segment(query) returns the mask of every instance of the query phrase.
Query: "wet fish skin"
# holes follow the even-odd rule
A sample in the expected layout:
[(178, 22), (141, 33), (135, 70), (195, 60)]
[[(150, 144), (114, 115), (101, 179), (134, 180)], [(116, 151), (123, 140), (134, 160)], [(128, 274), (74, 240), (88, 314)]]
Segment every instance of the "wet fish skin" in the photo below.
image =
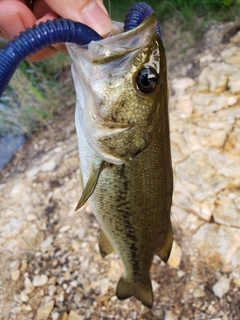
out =
[[(124, 268), (124, 272), (117, 285), (116, 294), (120, 300), (134, 296), (146, 306), (151, 307), (153, 302), (153, 296), (150, 275), (150, 270), (154, 255), (158, 255), (165, 263), (169, 256), (172, 244), (172, 230), (170, 217), (173, 183), (170, 147), (168, 111), (168, 95), (166, 57), (163, 45), (155, 31), (155, 17), (149, 17), (139, 29), (116, 36), (116, 53), (112, 51), (106, 59), (109, 42), (104, 49), (104, 42), (98, 43), (98, 47), (90, 53), (90, 63), (87, 62), (89, 52), (84, 54), (81, 50), (82, 58), (78, 58), (76, 48), (68, 48), (75, 65), (73, 69), (78, 101), (76, 112), (76, 120), (79, 143), (80, 159), (84, 187), (90, 186), (88, 193), (92, 209), (102, 228), (99, 237), (99, 244), (100, 252), (103, 257), (115, 251), (120, 255)], [(147, 94), (140, 92), (136, 83), (136, 78), (139, 71), (146, 67), (151, 67), (157, 74), (159, 80), (153, 93)], [(124, 69), (116, 67), (114, 71), (117, 76), (113, 80), (109, 75), (112, 67), (106, 66), (112, 62), (123, 64), (129, 59)], [(134, 48), (134, 40), (131, 49), (123, 43), (128, 41), (128, 36), (134, 38), (139, 49)], [(100, 80), (89, 79), (89, 70), (95, 71)], [(86, 195), (83, 201), (78, 202), (80, 207), (87, 199)], [(108, 41), (114, 42), (114, 37)], [(78, 59), (83, 59), (80, 63)]]

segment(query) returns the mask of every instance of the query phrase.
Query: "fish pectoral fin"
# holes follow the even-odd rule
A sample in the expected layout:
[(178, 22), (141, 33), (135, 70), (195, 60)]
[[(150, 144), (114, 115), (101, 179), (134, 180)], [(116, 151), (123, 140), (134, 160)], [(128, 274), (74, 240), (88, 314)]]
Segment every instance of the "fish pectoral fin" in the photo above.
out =
[(115, 251), (106, 235), (102, 229), (101, 228), (99, 235), (99, 240), (98, 245), (99, 243), (99, 249), (100, 253), (103, 258), (108, 255), (114, 252), (116, 252)]
[(116, 291), (116, 295), (118, 299), (123, 300), (129, 298), (133, 296), (143, 303), (142, 304), (149, 308), (151, 308), (153, 303), (153, 294), (151, 281), (149, 275), (146, 279), (145, 277), (143, 282), (135, 282), (130, 280), (132, 279), (125, 279), (121, 277), (118, 283)]
[(170, 221), (167, 233), (165, 242), (162, 248), (156, 253), (161, 259), (162, 260), (163, 260), (166, 264), (168, 260), (171, 252), (173, 240), (172, 228), (171, 223)]
[(85, 186), (80, 199), (75, 209), (75, 211), (76, 211), (84, 205), (88, 199), (93, 193), (95, 189), (98, 182), (98, 180), (102, 171), (108, 166), (111, 165), (104, 161), (102, 161), (100, 165), (96, 168), (95, 167), (93, 168), (87, 183), (86, 186)]

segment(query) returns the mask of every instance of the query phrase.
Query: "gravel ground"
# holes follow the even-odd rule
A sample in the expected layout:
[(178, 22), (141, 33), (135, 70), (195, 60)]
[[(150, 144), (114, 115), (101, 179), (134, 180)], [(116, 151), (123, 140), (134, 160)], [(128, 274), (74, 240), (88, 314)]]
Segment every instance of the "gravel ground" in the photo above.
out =
[[(199, 122), (193, 122), (198, 118), (206, 121), (194, 99), (203, 93), (212, 101), (226, 95), (235, 101), (231, 106), (236, 112), (235, 120), (226, 124), (223, 131), (228, 137), (239, 130), (238, 90), (229, 90), (229, 80), (238, 70), (240, 63), (231, 57), (240, 57), (237, 51), (239, 40), (229, 42), (230, 37), (221, 45), (222, 36), (228, 34), (231, 25), (221, 25), (212, 27), (204, 38), (193, 47), (186, 51), (184, 56), (195, 57), (186, 63), (176, 63), (173, 57), (173, 52), (178, 45), (169, 51), (170, 85), (171, 89), (170, 112), (172, 132), (173, 160), (176, 184), (172, 216), (174, 227), (174, 245), (169, 262), (165, 265), (156, 256), (151, 271), (154, 294), (154, 305), (150, 311), (134, 298), (119, 302), (115, 295), (116, 284), (122, 272), (122, 267), (117, 255), (113, 254), (103, 259), (99, 255), (97, 241), (99, 226), (88, 204), (75, 213), (74, 209), (80, 197), (78, 153), (74, 122), (74, 107), (57, 117), (57, 121), (44, 131), (34, 136), (16, 155), (11, 163), (0, 172), (0, 249), (1, 253), (0, 270), (0, 320), (7, 320), (40, 320), (123, 319), (206, 320), (240, 320), (240, 223), (239, 190), (240, 162), (237, 154), (238, 140), (231, 139), (234, 143), (222, 145), (218, 130), (212, 139), (217, 142), (217, 146), (211, 144), (211, 132), (203, 139), (202, 131), (192, 130), (193, 124), (200, 128)], [(208, 174), (209, 160), (204, 157), (215, 152), (219, 155), (236, 155), (234, 174), (219, 170), (217, 164), (221, 159), (215, 158), (216, 166), (212, 165), (215, 174)], [(220, 112), (230, 110), (229, 106), (213, 109), (207, 106), (209, 122), (203, 129), (207, 129), (213, 116), (221, 123)], [(217, 81), (223, 73), (222, 68), (214, 79), (210, 71), (216, 67), (216, 63), (229, 65), (225, 80)], [(218, 175), (229, 182), (216, 189), (211, 183)], [(217, 209), (220, 204), (227, 214), (231, 208), (230, 214), (219, 215)], [(198, 137), (193, 142), (186, 139), (186, 132), (192, 137)], [(200, 181), (201, 189), (197, 184), (196, 176), (204, 175)], [(202, 73), (207, 66), (210, 70), (204, 78)], [(232, 83), (232, 88), (237, 86), (237, 78)], [(206, 189), (215, 192), (205, 194)], [(183, 134), (178, 134), (181, 126)], [(220, 167), (231, 167), (231, 161), (228, 165)], [(235, 214), (235, 219), (228, 219)], [(219, 56), (224, 51), (226, 55)], [(190, 158), (195, 154), (197, 158)], [(199, 85), (205, 85), (204, 89)]]

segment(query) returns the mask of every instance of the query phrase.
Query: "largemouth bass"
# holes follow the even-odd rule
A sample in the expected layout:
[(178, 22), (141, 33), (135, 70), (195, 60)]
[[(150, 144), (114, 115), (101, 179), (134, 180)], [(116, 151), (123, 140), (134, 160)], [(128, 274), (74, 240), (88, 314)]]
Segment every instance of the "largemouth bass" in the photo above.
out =
[(136, 28), (123, 33), (120, 26), (114, 28), (112, 36), (84, 47), (70, 44), (68, 49), (73, 61), (72, 71), (77, 95), (76, 116), (76, 125), (79, 144), (80, 162), (84, 191), (76, 209), (81, 207), (88, 199), (95, 215), (101, 226), (99, 241), (100, 254), (104, 257), (113, 252), (118, 252), (124, 267), (124, 272), (117, 285), (116, 294), (119, 299), (125, 299), (134, 296), (146, 306), (152, 307), (153, 299), (150, 271), (154, 255), (158, 255), (165, 263), (168, 259), (173, 242), (170, 214), (173, 184), (169, 133), (167, 70), (165, 52), (162, 42), (156, 32), (156, 17), (152, 14)]

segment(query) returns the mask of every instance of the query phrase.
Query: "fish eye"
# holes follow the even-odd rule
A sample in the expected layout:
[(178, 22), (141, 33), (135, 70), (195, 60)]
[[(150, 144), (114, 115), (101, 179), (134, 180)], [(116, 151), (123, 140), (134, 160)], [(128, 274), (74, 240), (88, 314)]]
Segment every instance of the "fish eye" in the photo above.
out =
[(157, 82), (158, 80), (156, 71), (150, 68), (142, 68), (138, 73), (136, 78), (136, 82), (138, 89), (144, 93), (146, 93), (148, 94), (154, 91), (155, 87), (157, 86)]

